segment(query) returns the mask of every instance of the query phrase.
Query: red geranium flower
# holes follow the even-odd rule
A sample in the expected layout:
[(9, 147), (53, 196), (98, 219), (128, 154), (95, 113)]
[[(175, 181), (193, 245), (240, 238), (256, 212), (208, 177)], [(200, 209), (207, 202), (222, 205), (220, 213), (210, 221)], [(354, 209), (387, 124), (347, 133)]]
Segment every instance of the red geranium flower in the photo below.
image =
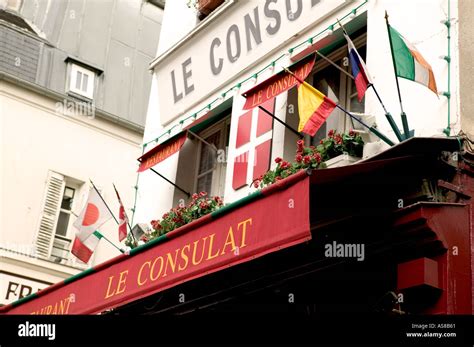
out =
[(199, 197), (199, 195), (195, 193), (193, 195), (192, 193), (192, 198), (193, 200), (197, 200)]
[(302, 159), (303, 161), (303, 156), (301, 154), (297, 154), (295, 158), (295, 161), (299, 163), (301, 163)]
[(209, 206), (207, 202), (203, 201), (202, 201), (199, 206), (200, 206), (201, 209), (207, 209)]
[(280, 176), (276, 176), (275, 179), (277, 181), (282, 180), (282, 177)]
[(311, 161), (311, 157), (306, 155), (306, 156), (303, 157), (303, 161), (305, 164), (309, 164)]
[(202, 197), (205, 197), (207, 194), (207, 192), (202, 191), (198, 194)]
[(255, 180), (254, 183), (254, 187), (257, 188), (259, 187), (260, 183), (260, 181), (259, 180)]
[(282, 158), (278, 157), (276, 159), (275, 157), (275, 162), (278, 163), (280, 163), (282, 160)]
[(334, 135), (335, 131), (332, 129), (328, 132), (328, 135), (331, 139)]
[(314, 156), (315, 159), (317, 163), (320, 163), (322, 160), (322, 158), (320, 154), (318, 153), (317, 152)]
[(303, 151), (304, 145), (304, 141), (300, 139), (300, 140), (297, 141), (297, 147), (298, 151)]
[(354, 130), (352, 129), (350, 129), (349, 134), (349, 136), (353, 137), (357, 135), (356, 134)]

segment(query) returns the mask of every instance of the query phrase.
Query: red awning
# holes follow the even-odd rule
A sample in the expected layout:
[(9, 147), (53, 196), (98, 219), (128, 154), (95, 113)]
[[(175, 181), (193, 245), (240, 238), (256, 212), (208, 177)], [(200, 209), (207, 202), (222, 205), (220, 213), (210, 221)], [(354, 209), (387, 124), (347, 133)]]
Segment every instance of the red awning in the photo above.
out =
[(180, 150), (186, 140), (187, 134), (187, 130), (182, 130), (177, 134), (164, 142), (155, 147), (137, 159), (140, 163), (138, 170), (138, 172), (142, 172), (154, 166)]
[[(309, 177), (303, 171), (278, 183), (201, 218), (131, 251), (129, 256), (124, 254), (9, 305), (0, 308), (0, 312), (12, 314), (92, 314), (123, 305), (183, 283), (227, 268), (311, 239), (309, 212)], [(288, 207), (288, 201), (292, 201), (292, 208)]]
[[(296, 78), (284, 70), (271, 77), (243, 93), (241, 94), (247, 99), (243, 109), (246, 110), (252, 109), (258, 106), (297, 85), (298, 82)], [(315, 55), (314, 53), (307, 56), (289, 67), (287, 68), (302, 80), (306, 79), (313, 68), (315, 60)]]
[(223, 114), (217, 111), (211, 110), (203, 116), (196, 120), (165, 141), (144, 154), (140, 158), (136, 159), (140, 162), (138, 172), (143, 172), (159, 163), (179, 151), (183, 145), (189, 133), (190, 132), (195, 133), (212, 124), (221, 119)]

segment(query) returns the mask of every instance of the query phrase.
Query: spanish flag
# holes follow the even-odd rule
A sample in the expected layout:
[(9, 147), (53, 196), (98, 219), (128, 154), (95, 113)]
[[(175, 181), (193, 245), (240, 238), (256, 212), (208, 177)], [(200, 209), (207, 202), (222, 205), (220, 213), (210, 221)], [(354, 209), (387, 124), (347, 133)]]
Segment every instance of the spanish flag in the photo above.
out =
[(336, 106), (336, 103), (327, 97), (322, 93), (306, 82), (300, 81), (298, 89), (298, 101), (299, 115), (300, 119), (299, 124), (298, 131), (314, 136), (318, 130), (332, 112)]

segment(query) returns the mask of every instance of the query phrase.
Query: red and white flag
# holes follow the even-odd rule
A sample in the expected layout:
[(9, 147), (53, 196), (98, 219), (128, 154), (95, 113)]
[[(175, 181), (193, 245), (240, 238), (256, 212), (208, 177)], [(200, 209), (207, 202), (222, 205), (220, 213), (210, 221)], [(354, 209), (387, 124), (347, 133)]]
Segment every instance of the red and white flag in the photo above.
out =
[(128, 217), (125, 211), (125, 209), (122, 202), (118, 192), (114, 184), (114, 188), (120, 205), (119, 212), (119, 229), (118, 227), (119, 235), (119, 240), (120, 242), (127, 237), (127, 226), (129, 222)]
[(99, 232), (95, 231), (84, 240), (82, 242), (77, 235), (75, 238), (71, 252), (73, 254), (84, 263), (88, 263), (100, 240), (104, 236)]
[(103, 200), (102, 199), (94, 188), (91, 188), (89, 194), (87, 202), (84, 208), (79, 215), (73, 225), (77, 229), (76, 236), (83, 242), (92, 234), (103, 224), (111, 218), (112, 216)]

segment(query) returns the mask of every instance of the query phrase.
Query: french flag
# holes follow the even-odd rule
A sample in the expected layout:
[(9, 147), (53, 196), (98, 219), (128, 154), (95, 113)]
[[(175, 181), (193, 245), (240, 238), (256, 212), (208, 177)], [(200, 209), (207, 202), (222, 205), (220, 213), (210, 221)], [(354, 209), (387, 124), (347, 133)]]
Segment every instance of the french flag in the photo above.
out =
[(358, 96), (359, 103), (362, 100), (368, 87), (372, 84), (364, 62), (357, 51), (353, 43), (347, 34), (343, 33), (346, 39), (348, 44), (349, 57), (351, 66), (352, 74), (355, 80), (356, 87)]

